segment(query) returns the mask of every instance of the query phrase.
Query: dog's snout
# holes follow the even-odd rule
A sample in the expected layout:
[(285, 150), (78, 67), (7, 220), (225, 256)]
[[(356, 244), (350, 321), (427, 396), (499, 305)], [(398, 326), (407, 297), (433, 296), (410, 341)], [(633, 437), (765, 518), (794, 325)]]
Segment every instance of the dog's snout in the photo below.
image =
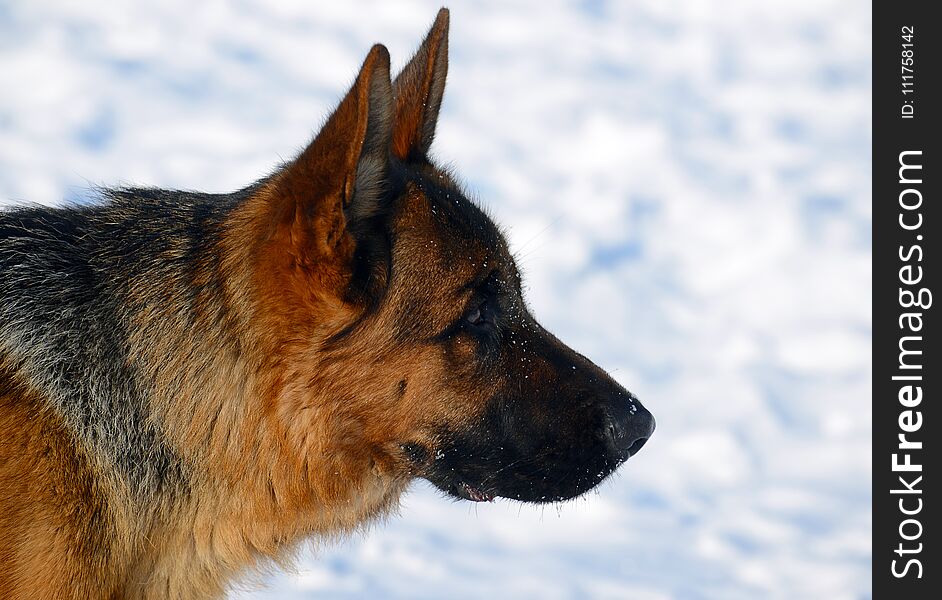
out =
[(607, 408), (603, 434), (609, 442), (612, 452), (620, 462), (638, 453), (653, 433), (655, 429), (655, 420), (652, 414), (633, 397), (625, 398), (621, 397), (611, 403)]

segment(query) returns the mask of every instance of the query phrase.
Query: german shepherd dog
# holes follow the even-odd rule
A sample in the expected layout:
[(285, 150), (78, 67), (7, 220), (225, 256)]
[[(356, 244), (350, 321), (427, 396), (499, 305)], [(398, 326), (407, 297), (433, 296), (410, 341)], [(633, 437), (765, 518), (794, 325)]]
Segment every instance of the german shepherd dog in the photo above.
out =
[(351, 88), (314, 139), (296, 158), (246, 189), (223, 195), (155, 189), (111, 189), (97, 204), (60, 208), (22, 207), (0, 213), (0, 598), (216, 598), (251, 568), (285, 559), (306, 538), (346, 533), (393, 509), (413, 478), (425, 478), (451, 497), (480, 502), (500, 497), (534, 503), (568, 500), (593, 488), (642, 447), (655, 428), (652, 414), (603, 370), (547, 332), (530, 315), (521, 294), (520, 275), (498, 228), (429, 157), (446, 78), (448, 13), (444, 8), (411, 62), (391, 81), (388, 51), (379, 44), (370, 50)]

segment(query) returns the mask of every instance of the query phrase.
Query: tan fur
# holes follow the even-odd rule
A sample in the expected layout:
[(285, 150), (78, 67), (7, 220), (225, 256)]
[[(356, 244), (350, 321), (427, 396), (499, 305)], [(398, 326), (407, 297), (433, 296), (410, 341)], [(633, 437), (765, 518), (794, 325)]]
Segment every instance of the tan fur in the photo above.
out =
[(115, 521), (105, 500), (108, 494), (94, 483), (90, 463), (58, 420), (31, 391), (15, 381), (0, 361), (0, 476), (0, 555), (0, 598), (62, 599), (103, 598), (115, 597), (116, 583), (112, 570), (114, 565), (122, 562), (121, 551), (110, 544), (115, 532), (101, 526)]
[[(227, 306), (214, 306), (198, 296), (186, 313), (173, 306), (148, 305), (133, 322), (129, 361), (140, 366), (151, 390), (150, 411), (167, 443), (187, 466), (187, 490), (142, 508), (89, 450), (82, 448), (38, 394), (8, 370), (0, 373), (0, 598), (198, 598), (219, 596), (234, 578), (267, 560), (284, 561), (310, 536), (333, 537), (355, 529), (392, 510), (415, 474), (398, 444), (413, 440), (435, 447), (435, 426), (471, 423), (483, 410), (487, 392), (479, 386), (453, 389), (441, 347), (425, 341), (460, 316), (469, 293), (465, 285), (479, 263), (492, 259), (482, 245), (466, 239), (458, 265), (436, 241), (440, 237), (420, 189), (409, 187), (393, 225), (401, 233), (395, 251), (414, 258), (389, 282), (390, 296), (376, 313), (340, 292), (348, 286), (355, 244), (345, 227), (344, 205), (355, 191), (361, 155), (368, 151), (370, 130), (394, 128), (394, 152), (401, 157), (430, 140), (422, 129), (424, 103), (437, 92), (431, 71), (442, 69), (448, 13), (442, 13), (414, 63), (407, 67), (396, 105), (396, 119), (375, 110), (375, 96), (389, 93), (389, 57), (383, 47), (373, 47), (353, 87), (311, 146), (229, 217), (219, 249)], [(397, 314), (417, 309), (420, 327), (406, 346), (395, 338)], [(331, 342), (345, 331), (342, 345)]]

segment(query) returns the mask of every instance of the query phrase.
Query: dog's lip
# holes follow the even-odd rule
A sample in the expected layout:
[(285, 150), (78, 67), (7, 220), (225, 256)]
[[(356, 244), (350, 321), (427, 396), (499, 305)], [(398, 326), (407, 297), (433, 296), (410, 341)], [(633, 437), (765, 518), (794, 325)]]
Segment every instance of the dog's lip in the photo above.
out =
[(464, 481), (460, 481), (455, 486), (455, 488), (457, 495), (467, 500), (474, 502), (491, 502), (495, 499), (494, 495), (478, 487), (471, 485)]

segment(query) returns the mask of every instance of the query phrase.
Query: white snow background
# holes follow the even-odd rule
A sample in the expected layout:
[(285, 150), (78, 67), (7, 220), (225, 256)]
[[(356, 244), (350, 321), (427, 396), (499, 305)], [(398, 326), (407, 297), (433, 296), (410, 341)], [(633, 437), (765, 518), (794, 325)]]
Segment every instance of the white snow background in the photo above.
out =
[[(832, 0), (481, 1), (453, 3), (449, 79), (434, 152), (463, 175), (469, 189), (504, 226), (525, 272), (528, 296), (535, 313), (550, 330), (610, 371), (655, 413), (659, 428), (647, 446), (594, 494), (557, 507), (454, 503), (420, 482), (404, 499), (400, 513), (363, 534), (303, 554), (296, 573), (274, 572), (239, 586), (232, 598), (865, 598), (870, 596), (871, 474), (870, 3)], [(87, 199), (90, 184), (131, 183), (219, 191), (243, 187), (303, 146), (347, 88), (372, 42), (386, 43), (397, 68), (408, 59), (434, 18), (437, 2), (345, 2), (263, 1), (61, 2), (0, 0), (0, 204)]]

